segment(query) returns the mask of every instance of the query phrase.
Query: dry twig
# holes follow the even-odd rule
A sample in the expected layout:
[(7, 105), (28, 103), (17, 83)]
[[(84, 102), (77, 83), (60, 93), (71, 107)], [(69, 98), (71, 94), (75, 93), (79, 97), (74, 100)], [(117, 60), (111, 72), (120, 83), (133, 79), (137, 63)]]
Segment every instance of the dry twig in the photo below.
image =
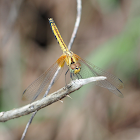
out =
[(53, 93), (47, 96), (46, 97), (36, 101), (32, 103), (17, 109), (15, 109), (5, 112), (0, 112), (0, 122), (4, 122), (9, 120), (12, 119), (20, 117), (31, 113), (39, 110), (42, 108), (43, 108), (53, 103), (58, 101), (59, 100), (60, 100), (76, 90), (77, 90), (82, 87), (82, 86), (91, 82), (102, 80), (105, 80), (106, 78), (107, 77), (100, 76), (98, 77), (91, 77), (91, 78), (75, 80), (71, 81), (71, 83), (67, 85), (67, 89), (66, 87), (64, 87)]
[[(80, 23), (81, 15), (81, 11), (82, 7), (81, 4), (81, 0), (77, 0), (77, 15), (75, 24), (73, 32), (68, 46), (68, 49), (71, 50), (72, 45), (76, 36), (77, 31)], [(30, 119), (27, 124), (22, 136), (21, 140), (23, 140), (26, 134), (28, 128), (37, 112), (37, 109), (32, 115)], [(59, 69), (58, 69), (55, 74), (52, 80), (51, 81), (50, 85), (49, 85), (47, 90), (44, 96), (43, 97), (43, 98), (46, 97), (46, 96), (49, 92), (56, 78), (59, 71)]]

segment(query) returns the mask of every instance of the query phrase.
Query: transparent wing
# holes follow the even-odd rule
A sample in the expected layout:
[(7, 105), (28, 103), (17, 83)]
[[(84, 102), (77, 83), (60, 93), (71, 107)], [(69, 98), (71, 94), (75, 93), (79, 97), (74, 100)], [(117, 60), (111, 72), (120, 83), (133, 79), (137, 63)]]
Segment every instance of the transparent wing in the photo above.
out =
[(57, 80), (61, 73), (64, 65), (64, 61), (65, 61), (64, 57), (61, 56), (50, 68), (39, 77), (32, 83), (27, 88), (23, 93), (22, 98), (24, 100), (28, 100), (32, 102), (40, 95), (46, 94), (45, 93), (54, 75), (58, 69), (59, 68), (61, 67), (61, 69), (58, 74), (54, 82)]
[(116, 95), (122, 98), (123, 98), (123, 94), (121, 93), (120, 88), (121, 90), (124, 86), (123, 82), (118, 78), (114, 76), (113, 75), (106, 72), (100, 68), (97, 67), (97, 66), (89, 64), (88, 62), (80, 58), (78, 55), (74, 54), (78, 61), (81, 65), (81, 70), (79, 74), (80, 74), (82, 78), (87, 78), (93, 76), (91, 77), (96, 76), (104, 76), (108, 78), (105, 80), (100, 81), (96, 81), (96, 85), (106, 88)]

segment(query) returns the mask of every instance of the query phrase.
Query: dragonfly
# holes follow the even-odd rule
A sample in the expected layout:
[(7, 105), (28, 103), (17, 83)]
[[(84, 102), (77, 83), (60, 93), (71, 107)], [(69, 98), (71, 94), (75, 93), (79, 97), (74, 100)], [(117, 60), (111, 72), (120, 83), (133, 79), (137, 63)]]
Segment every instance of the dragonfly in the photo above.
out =
[[(57, 41), (60, 46), (63, 53), (51, 67), (46, 71), (30, 85), (27, 88), (23, 93), (23, 98), (28, 100), (28, 99), (33, 101), (41, 94), (45, 94), (46, 90), (47, 90), (50, 83), (53, 77), (56, 73), (58, 69), (60, 70), (58, 74), (57, 73), (57, 77), (59, 77), (63, 68), (64, 68), (64, 64), (66, 64), (68, 68), (67, 72), (65, 74), (65, 78), (68, 71), (70, 72), (70, 77), (72, 80), (75, 79), (81, 79), (92, 77), (100, 76), (104, 76), (108, 79), (100, 81), (96, 81), (95, 84), (99, 86), (107, 89), (116, 95), (122, 98), (123, 98), (123, 95), (120, 90), (123, 89), (124, 85), (122, 81), (118, 78), (113, 75), (90, 63), (83, 59), (79, 56), (71, 51), (69, 51), (61, 36), (55, 23), (53, 19), (51, 18), (49, 18), (49, 23), (53, 33)], [(53, 81), (54, 84), (57, 78)]]

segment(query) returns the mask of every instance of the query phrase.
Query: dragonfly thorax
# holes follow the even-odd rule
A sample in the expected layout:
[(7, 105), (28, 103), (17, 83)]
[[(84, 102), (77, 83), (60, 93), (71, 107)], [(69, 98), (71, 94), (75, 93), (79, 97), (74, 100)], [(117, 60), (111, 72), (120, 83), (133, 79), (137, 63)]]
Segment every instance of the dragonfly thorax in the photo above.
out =
[(81, 68), (81, 64), (79, 63), (74, 63), (70, 65), (70, 72), (76, 74), (80, 72)]

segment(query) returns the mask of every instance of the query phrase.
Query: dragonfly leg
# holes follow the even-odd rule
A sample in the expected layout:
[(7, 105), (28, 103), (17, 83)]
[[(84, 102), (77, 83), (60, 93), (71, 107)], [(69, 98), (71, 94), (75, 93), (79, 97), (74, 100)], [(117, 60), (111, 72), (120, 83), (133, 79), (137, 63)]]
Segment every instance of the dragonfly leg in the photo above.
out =
[[(66, 76), (69, 70), (70, 69), (68, 69), (65, 74), (65, 89), (67, 88), (71, 88), (67, 85), (66, 79)], [(72, 73), (70, 73), (70, 77), (72, 80)]]
[(79, 75), (81, 79), (83, 79), (81, 75), (80, 74), (79, 72), (78, 75)]
[(66, 78), (67, 72), (68, 74), (69, 69), (68, 69), (65, 74), (65, 86), (67, 86)]
[(71, 72), (70, 75), (71, 80), (75, 80), (73, 78), (73, 74)]
[(78, 80), (83, 77), (78, 73), (79, 74), (75, 74)]

